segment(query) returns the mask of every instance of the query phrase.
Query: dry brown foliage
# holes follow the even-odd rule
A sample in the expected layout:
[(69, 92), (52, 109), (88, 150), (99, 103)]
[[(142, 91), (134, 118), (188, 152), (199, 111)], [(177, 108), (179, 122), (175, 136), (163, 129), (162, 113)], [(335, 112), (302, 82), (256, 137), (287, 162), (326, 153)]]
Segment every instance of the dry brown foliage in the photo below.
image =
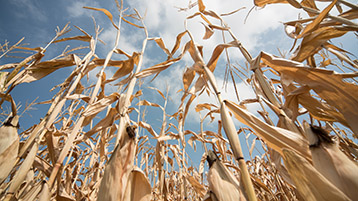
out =
[[(287, 33), (294, 41), (294, 52), (289, 59), (262, 52), (254, 59), (224, 21), (221, 15), (205, 8), (205, 2), (199, 0), (187, 9), (194, 9), (197, 4), (198, 11), (185, 19), (202, 18), (205, 31), (204, 39), (209, 39), (215, 31), (229, 33), (231, 42), (217, 45), (208, 62), (204, 61), (201, 46), (197, 45), (190, 30), (186, 28), (177, 35), (175, 44), (171, 49), (167, 48), (162, 38), (149, 38), (142, 16), (136, 10), (129, 16), (117, 1), (119, 18), (103, 8), (84, 7), (105, 14), (116, 29), (117, 35), (113, 48), (104, 59), (96, 57), (96, 48), (100, 29), (96, 26), (96, 34), (92, 36), (77, 26), (84, 35), (62, 37), (70, 31), (69, 25), (57, 30), (54, 38), (46, 47), (26, 48), (20, 45), (22, 40), (7, 49), (0, 58), (17, 48), (34, 54), (18, 62), (1, 65), (0, 103), (11, 102), (12, 111), (0, 129), (0, 200), (219, 200), (353, 200), (357, 198), (358, 180), (357, 147), (358, 127), (358, 88), (356, 80), (358, 63), (350, 58), (352, 54), (333, 44), (330, 39), (338, 38), (350, 32), (357, 34), (358, 5), (342, 0), (332, 0), (322, 12), (317, 9), (316, 0), (254, 0), (255, 5), (262, 7), (268, 4), (287, 3), (306, 12), (310, 17), (284, 23), (285, 28), (294, 27)], [(35, 125), (21, 133), (17, 133), (17, 123), (26, 120), (19, 117), (10, 92), (23, 84), (37, 81), (61, 68), (75, 66), (70, 75), (59, 86), (54, 86), (58, 91), (51, 101), (46, 115)], [(160, 80), (159, 74), (182, 60), (183, 56), (189, 53), (194, 64), (186, 69), (182, 77), (182, 97), (176, 113), (170, 115), (166, 114), (167, 94), (155, 89), (164, 101), (164, 105), (140, 99), (144, 93), (135, 90), (144, 78), (150, 76)], [(228, 48), (237, 48), (245, 58), (248, 69), (228, 68), (233, 83), (237, 82), (234, 75), (243, 74), (257, 95), (256, 99), (238, 101), (225, 100), (217, 86), (214, 74), (220, 55)], [(202, 126), (199, 134), (185, 128), (189, 107), (203, 92), (214, 94), (220, 105), (204, 103), (195, 105), (195, 111), (208, 111), (204, 119), (209, 117), (218, 124), (218, 131), (205, 131)], [(118, 46), (122, 20), (145, 33), (141, 52), (127, 53)], [(87, 52), (83, 57), (75, 52), (83, 48), (75, 48), (52, 59), (43, 61), (44, 55), (52, 43), (65, 43), (74, 40), (79, 40), (88, 43)], [(150, 67), (143, 67), (143, 56), (148, 42), (155, 42), (167, 55), (167, 59)], [(160, 130), (139, 118), (142, 114), (140, 107), (157, 107), (164, 113)], [(197, 143), (204, 144), (205, 153), (194, 153), (202, 156), (198, 167), (189, 162), (186, 144), (195, 147)], [(250, 146), (250, 159), (244, 159), (238, 135), (257, 135), (256, 139)], [(82, 84), (89, 73), (95, 69), (100, 69), (95, 84), (90, 86)], [(262, 105), (259, 118), (246, 109), (246, 105), (254, 102)], [(104, 94), (105, 86), (115, 82), (120, 90), (109, 95)], [(106, 68), (116, 68), (113, 77), (106, 78)], [(236, 128), (231, 118), (235, 118), (247, 126)], [(263, 149), (263, 155), (252, 155), (252, 151), (256, 147)], [(120, 60), (112, 59), (113, 54), (122, 54), (128, 59)], [(341, 12), (337, 15), (329, 14), (334, 6)], [(138, 112), (138, 120), (130, 117), (131, 112)], [(209, 165), (208, 176), (204, 167), (207, 158)], [(338, 68), (347, 70), (341, 73), (333, 71)], [(150, 137), (155, 140), (154, 146), (149, 143)], [(220, 114), (219, 120), (214, 118), (214, 113)], [(307, 123), (318, 124), (319, 128), (311, 126)], [(176, 119), (176, 125), (167, 119)], [(133, 106), (135, 97), (140, 100)], [(341, 62), (333, 62), (335, 56)]]

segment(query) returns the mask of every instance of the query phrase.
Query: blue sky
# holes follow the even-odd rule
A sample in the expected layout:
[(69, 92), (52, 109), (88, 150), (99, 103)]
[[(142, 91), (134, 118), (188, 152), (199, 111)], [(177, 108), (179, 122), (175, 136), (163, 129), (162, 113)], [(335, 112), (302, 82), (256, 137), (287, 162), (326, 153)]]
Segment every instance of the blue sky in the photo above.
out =
[[(96, 54), (103, 59), (113, 46), (116, 33), (108, 18), (100, 12), (84, 9), (83, 6), (87, 6), (107, 9), (113, 14), (116, 23), (118, 19), (118, 13), (114, 1), (96, 1), (74, 0), (52, 1), (30, 0), (16, 0), (8, 1), (2, 0), (0, 11), (0, 44), (4, 44), (6, 39), (10, 45), (25, 37), (24, 43), (30, 43), (29, 47), (45, 46), (54, 36), (57, 25), (61, 28), (69, 21), (72, 30), (66, 37), (82, 34), (73, 26), (78, 26), (93, 36), (94, 27), (91, 15), (95, 18), (96, 22), (103, 30), (99, 37), (106, 45), (99, 43)], [(252, 1), (244, 1), (230, 0), (224, 1), (204, 0), (207, 10), (213, 10), (219, 13), (228, 13), (240, 8), (246, 8), (224, 18), (224, 19), (238, 38), (253, 56), (257, 56), (261, 50), (279, 55), (278, 49), (290, 56), (289, 50), (293, 42), (285, 33), (282, 22), (296, 20), (299, 15), (306, 17), (304, 13), (287, 5), (271, 5), (262, 9), (256, 8), (246, 17), (253, 5)], [(133, 0), (125, 2), (124, 8), (128, 8), (127, 13), (132, 13), (135, 7), (145, 18), (145, 23), (148, 29), (150, 37), (162, 37), (168, 49), (172, 49), (177, 34), (184, 31), (184, 18), (196, 12), (197, 7), (185, 12), (178, 12), (178, 7), (185, 8), (189, 2), (181, 0), (154, 0), (148, 1)], [(146, 92), (142, 98), (152, 102), (163, 104), (163, 100), (152, 90), (145, 89), (148, 86), (155, 87), (164, 92), (169, 87), (170, 101), (167, 108), (167, 113), (172, 114), (179, 108), (181, 94), (176, 92), (182, 88), (181, 78), (185, 68), (194, 64), (187, 54), (180, 63), (172, 66), (151, 83), (151, 77), (144, 80), (143, 88)], [(13, 91), (12, 95), (16, 102), (22, 105), (20, 112), (24, 109), (27, 102), (31, 102), (38, 97), (37, 102), (51, 99), (55, 92), (48, 92), (52, 87), (63, 82), (73, 69), (73, 66), (59, 70), (39, 81), (19, 86)], [(188, 28), (192, 32), (197, 43), (204, 46), (204, 60), (208, 61), (212, 52), (216, 45), (223, 43), (221, 33), (217, 32), (208, 40), (203, 40), (204, 28), (201, 19), (197, 18), (188, 22)], [(140, 50), (144, 36), (142, 32), (123, 22), (119, 47), (129, 53)], [(21, 129), (26, 129), (39, 122), (46, 112), (50, 105), (35, 105), (33, 110), (28, 110), (20, 121)], [(152, 42), (148, 44), (144, 59), (143, 69), (165, 60), (166, 54)], [(358, 51), (358, 41), (350, 42), (354, 35), (348, 35), (336, 43), (342, 43), (344, 48), (356, 55)], [(199, 116), (192, 108), (188, 115), (187, 128), (199, 133)], [(242, 99), (253, 98), (254, 94), (247, 85), (238, 79), (236, 84), (239, 89), (239, 94)], [(65, 48), (65, 44), (51, 44), (44, 59), (50, 59), (56, 56)], [(232, 63), (245, 66), (243, 58), (237, 50), (228, 49), (229, 55)], [(221, 59), (215, 74), (219, 86), (223, 86), (225, 60)], [(158, 118), (147, 117), (147, 121), (152, 124), (155, 129), (160, 129), (162, 115), (159, 110), (155, 108), (153, 112)], [(223, 88), (223, 98), (236, 101), (232, 85), (228, 85), (225, 91)], [(201, 103), (208, 102), (218, 104), (213, 96), (209, 97), (205, 94), (197, 99), (194, 103)], [(211, 124), (205, 124), (204, 130), (217, 131), (215, 122)], [(19, 61), (13, 58), (1, 58), (0, 64)], [(94, 83), (97, 70), (89, 75), (89, 84)], [(107, 88), (107, 93), (111, 93), (117, 90), (115, 86)], [(66, 43), (72, 47), (88, 44), (80, 43)], [(106, 72), (108, 78), (115, 71), (110, 69)], [(254, 105), (248, 108), (254, 112), (259, 106)], [(225, 58), (224, 53), (220, 58)], [(147, 109), (150, 114), (151, 109)]]

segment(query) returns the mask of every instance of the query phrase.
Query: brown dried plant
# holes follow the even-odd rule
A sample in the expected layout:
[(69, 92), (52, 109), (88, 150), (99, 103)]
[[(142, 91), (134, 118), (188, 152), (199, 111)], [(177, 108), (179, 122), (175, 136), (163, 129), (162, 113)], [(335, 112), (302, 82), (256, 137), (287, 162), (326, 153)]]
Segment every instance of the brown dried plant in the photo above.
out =
[[(161, 37), (150, 38), (141, 14), (135, 8), (133, 14), (128, 15), (121, 2), (116, 1), (120, 18), (103, 8), (83, 7), (104, 13), (117, 31), (115, 43), (104, 59), (96, 56), (98, 37), (101, 28), (96, 25), (95, 36), (77, 27), (84, 35), (64, 37), (70, 30), (69, 25), (57, 30), (55, 36), (46, 47), (27, 48), (20, 45), (23, 39), (10, 47), (5, 44), (0, 59), (16, 49), (32, 52), (30, 56), (16, 63), (0, 65), (0, 106), (9, 101), (13, 110), (0, 128), (0, 200), (199, 200), (353, 200), (357, 198), (358, 178), (358, 147), (356, 143), (358, 135), (358, 87), (354, 78), (358, 75), (358, 64), (347, 55), (353, 55), (332, 43), (331, 39), (358, 31), (358, 5), (342, 0), (333, 0), (320, 12), (316, 5), (317, 0), (253, 0), (256, 6), (263, 7), (268, 4), (285, 3), (307, 12), (309, 17), (284, 23), (288, 36), (294, 40), (294, 52), (289, 59), (262, 52), (254, 58), (221, 17), (238, 11), (222, 15), (207, 9), (202, 0), (189, 5), (189, 9), (198, 9), (196, 13), (186, 18), (185, 25), (194, 18), (202, 18), (205, 31), (204, 39), (210, 39), (214, 32), (227, 33), (230, 39), (224, 38), (224, 44), (218, 44), (207, 62), (203, 59), (202, 48), (195, 41), (195, 36), (187, 27), (177, 35), (175, 45), (169, 50)], [(37, 81), (61, 68), (72, 66), (75, 68), (60, 85), (53, 87), (58, 91), (51, 101), (44, 103), (50, 106), (45, 116), (37, 124), (18, 134), (18, 122), (26, 121), (25, 117), (18, 117), (16, 104), (11, 95), (13, 89), (23, 84)], [(182, 78), (181, 102), (175, 114), (167, 114), (166, 107), (170, 98), (161, 91), (152, 87), (164, 101), (163, 105), (145, 100), (140, 86), (146, 76), (161, 79), (160, 74), (182, 60), (184, 54), (189, 54), (193, 62), (192, 66), (185, 69)], [(216, 67), (224, 63), (218, 59), (227, 48), (237, 48), (243, 56), (250, 71), (236, 67), (227, 69), (234, 85), (242, 74), (256, 93), (256, 99), (232, 101), (227, 99), (220, 92), (214, 74)], [(122, 20), (145, 34), (140, 52), (127, 53), (118, 47)], [(199, 134), (189, 129), (185, 125), (190, 106), (204, 92), (215, 94), (219, 104), (199, 103), (195, 105), (196, 112), (207, 112), (201, 121)], [(167, 59), (150, 67), (143, 67), (144, 53), (149, 42), (155, 42), (167, 55)], [(47, 50), (54, 43), (65, 43), (76, 40), (88, 43), (88, 48), (79, 47), (61, 52), (57, 58), (42, 61)], [(162, 112), (161, 126), (146, 123), (146, 108), (154, 107)], [(256, 135), (253, 143), (248, 140), (250, 159), (244, 157), (239, 135)], [(208, 116), (218, 125), (217, 131), (204, 130), (203, 123)], [(96, 69), (100, 69), (94, 85), (82, 84), (87, 76)], [(245, 108), (252, 102), (261, 104), (260, 116), (256, 116)], [(108, 95), (104, 93), (105, 87), (115, 82), (120, 90)], [(195, 149), (197, 143), (203, 145), (205, 152), (188, 153), (187, 143)], [(117, 69), (111, 78), (107, 78), (105, 73), (108, 68)], [(201, 156), (201, 160), (190, 163), (192, 153)], [(127, 59), (119, 60), (113, 59), (113, 54), (123, 54)], [(238, 128), (234, 125), (232, 117), (246, 125)], [(340, 11), (338, 15), (329, 14), (334, 6)], [(254, 148), (263, 150), (261, 155), (251, 153)], [(349, 69), (339, 74), (332, 70), (337, 69)], [(84, 56), (79, 56), (78, 51), (88, 50)], [(332, 57), (342, 61), (334, 63)], [(138, 113), (134, 119), (132, 113)], [(206, 159), (209, 165), (205, 169)], [(241, 90), (236, 88), (236, 95)]]

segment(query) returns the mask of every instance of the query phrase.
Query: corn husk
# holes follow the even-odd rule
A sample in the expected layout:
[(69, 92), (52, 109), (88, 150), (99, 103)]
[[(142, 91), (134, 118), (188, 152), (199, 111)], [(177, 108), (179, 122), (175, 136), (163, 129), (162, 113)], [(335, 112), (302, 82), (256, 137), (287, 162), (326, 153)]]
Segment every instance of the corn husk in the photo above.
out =
[[(105, 169), (104, 173), (99, 189), (98, 196), (97, 200), (109, 200), (107, 201), (116, 200), (123, 200), (126, 191), (125, 190), (127, 183), (133, 168), (133, 164), (135, 153), (135, 137), (134, 133), (130, 132), (126, 132), (122, 135), (123, 137), (115, 149)], [(133, 128), (128, 127), (127, 131), (129, 131)]]
[(8, 121), (4, 123), (4, 124), (0, 129), (0, 170), (1, 168), (0, 175), (0, 183), (5, 180), (10, 172), (14, 166), (18, 155), (19, 143), (19, 137), (17, 131), (18, 126), (19, 116), (15, 115), (14, 117), (10, 117)]
[(320, 201), (326, 201), (351, 200), (333, 184), (329, 181), (314, 168), (309, 162), (299, 155), (294, 151), (286, 149), (283, 149), (284, 158), (284, 162), (287, 169), (291, 177), (296, 185), (296, 187), (301, 196), (305, 198), (305, 200)]
[(344, 193), (353, 200), (358, 198), (358, 164), (347, 157), (339, 148), (338, 144), (334, 141), (331, 138), (326, 131), (319, 127), (310, 126), (305, 121), (305, 131), (310, 143), (310, 148), (312, 155), (312, 159), (314, 167), (333, 184)]
[(217, 199), (219, 201), (231, 201), (238, 200), (242, 201), (246, 200), (245, 196), (241, 190), (240, 185), (238, 181), (223, 163), (222, 163), (214, 152), (210, 150), (208, 153), (207, 160), (209, 164), (209, 169), (208, 178), (209, 188), (212, 193), (215, 194), (215, 198), (211, 200)]
[(137, 167), (135, 167), (130, 174), (126, 187), (125, 193), (124, 196), (123, 201), (149, 201), (152, 199), (151, 194), (151, 187), (148, 179), (145, 175), (142, 170)]

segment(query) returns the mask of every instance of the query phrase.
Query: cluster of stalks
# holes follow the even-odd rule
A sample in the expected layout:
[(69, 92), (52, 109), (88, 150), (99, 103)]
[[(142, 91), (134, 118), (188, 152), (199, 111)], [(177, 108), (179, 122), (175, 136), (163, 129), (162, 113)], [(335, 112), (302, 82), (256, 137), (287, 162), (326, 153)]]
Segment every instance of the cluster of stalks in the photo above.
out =
[[(322, 11), (317, 8), (315, 0), (253, 0), (256, 6), (262, 7), (267, 4), (286, 3), (307, 13), (309, 17), (284, 23), (288, 36), (294, 40), (292, 55), (288, 58), (278, 57), (264, 51), (253, 57), (223, 20), (223, 16), (206, 8), (202, 0), (189, 5), (190, 9), (198, 8), (197, 12), (186, 18), (184, 31), (178, 34), (173, 48), (169, 50), (160, 37), (150, 37), (141, 14), (135, 9), (133, 14), (127, 15), (122, 2), (116, 1), (119, 14), (118, 23), (107, 9), (87, 7), (83, 8), (103, 12), (117, 31), (115, 43), (104, 59), (98, 58), (96, 52), (100, 29), (97, 25), (94, 36), (77, 27), (84, 35), (64, 37), (70, 30), (69, 25), (57, 30), (55, 36), (46, 47), (32, 48), (21, 46), (22, 40), (12, 46), (2, 45), (2, 59), (18, 48), (33, 54), (17, 63), (0, 65), (0, 104), (10, 103), (12, 110), (0, 128), (0, 200), (187, 200), (326, 200), (354, 200), (358, 198), (358, 147), (355, 142), (358, 136), (358, 88), (356, 79), (358, 63), (350, 58), (352, 54), (332, 43), (331, 39), (341, 37), (346, 34), (357, 34), (358, 5), (342, 0), (330, 0)], [(16, 102), (11, 95), (14, 88), (26, 83), (35, 82), (63, 67), (75, 68), (62, 83), (53, 87), (58, 93), (49, 101), (42, 104), (50, 104), (46, 115), (36, 124), (18, 134), (18, 123), (27, 120), (18, 114)], [(181, 102), (176, 113), (167, 115), (165, 108), (170, 98), (159, 90), (155, 89), (164, 101), (162, 105), (145, 100), (145, 95), (139, 85), (147, 77), (155, 75), (153, 79), (161, 79), (160, 74), (182, 60), (184, 54), (190, 54), (193, 61), (192, 67), (183, 68)], [(240, 69), (229, 64), (226, 70), (238, 95), (235, 78), (243, 75), (256, 94), (256, 99), (236, 101), (228, 100), (220, 92), (215, 79), (214, 70), (223, 63), (218, 57), (229, 48), (236, 48), (245, 59), (247, 69)], [(192, 18), (200, 18), (204, 21), (205, 33), (204, 39), (210, 39), (214, 32), (223, 32), (232, 42), (218, 44), (207, 62), (203, 58), (202, 47), (195, 42), (195, 37), (186, 25)], [(145, 33), (141, 51), (129, 54), (118, 46), (123, 21)], [(205, 118), (201, 119), (200, 132), (188, 130), (185, 125), (190, 106), (204, 92), (215, 95), (218, 104), (201, 103), (194, 106), (196, 111), (207, 111)], [(88, 43), (87, 52), (83, 57), (76, 53), (85, 49), (80, 47), (65, 51), (56, 58), (43, 61), (46, 50), (54, 43), (64, 43), (78, 40)], [(151, 67), (143, 67), (144, 56), (148, 42), (155, 42), (167, 55), (167, 59)], [(162, 111), (162, 124), (159, 129), (145, 121), (142, 108), (155, 107)], [(250, 159), (244, 157), (239, 136), (244, 134), (255, 135), (258, 143), (250, 144)], [(207, 131), (203, 129), (203, 120), (208, 117), (215, 121), (214, 112), (219, 114), (217, 131)], [(84, 78), (95, 69), (100, 69), (94, 86), (86, 83)], [(258, 102), (261, 107), (257, 116), (246, 109), (246, 105)], [(203, 145), (204, 152), (187, 153), (187, 144), (194, 148), (197, 142)], [(106, 94), (105, 87), (114, 83), (118, 88), (117, 92)], [(191, 154), (201, 155), (201, 160), (194, 163), (189, 162)], [(263, 155), (251, 155), (255, 147), (263, 150)], [(238, 128), (233, 122), (234, 117), (246, 126)], [(115, 69), (113, 76), (109, 78), (105, 75), (108, 69)], [(127, 59), (113, 60), (113, 54), (119, 54)], [(338, 15), (331, 14), (334, 7), (339, 11)], [(206, 172), (205, 163), (209, 166)]]

